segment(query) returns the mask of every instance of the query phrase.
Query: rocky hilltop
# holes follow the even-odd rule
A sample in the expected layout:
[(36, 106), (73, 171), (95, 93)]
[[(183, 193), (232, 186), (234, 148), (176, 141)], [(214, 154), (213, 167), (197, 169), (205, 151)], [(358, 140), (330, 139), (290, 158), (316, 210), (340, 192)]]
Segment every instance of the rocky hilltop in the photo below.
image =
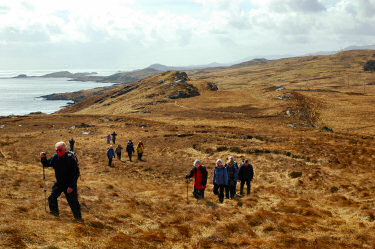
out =
[(114, 90), (107, 91), (103, 93), (89, 98), (69, 108), (66, 108), (60, 111), (61, 113), (80, 112), (89, 112), (100, 109), (103, 109), (114, 114), (137, 113), (135, 112), (150, 113), (158, 104), (165, 103), (171, 103), (174, 99), (189, 98), (199, 96), (202, 91), (216, 91), (217, 87), (214, 83), (203, 81), (192, 81), (185, 72), (180, 72), (172, 71), (162, 73), (142, 79), (131, 84), (117, 86)]

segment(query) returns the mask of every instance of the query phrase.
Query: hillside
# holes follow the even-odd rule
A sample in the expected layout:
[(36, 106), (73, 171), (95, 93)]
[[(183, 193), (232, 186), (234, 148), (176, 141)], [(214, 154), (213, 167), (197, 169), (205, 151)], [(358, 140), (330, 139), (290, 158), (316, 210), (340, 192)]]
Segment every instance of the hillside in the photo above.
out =
[(201, 91), (216, 90), (216, 86), (203, 81), (191, 81), (188, 77), (186, 73), (182, 72), (167, 72), (145, 78), (132, 84), (119, 86), (115, 90), (109, 91), (97, 96), (89, 98), (77, 104), (59, 111), (59, 113), (83, 113), (88, 114), (109, 113), (117, 115), (119, 114), (142, 113), (150, 113), (161, 106), (164, 106), (170, 104), (175, 105), (175, 99), (188, 98), (199, 96)]
[(77, 77), (72, 80), (81, 81), (94, 81), (98, 82), (119, 83), (131, 83), (133, 82), (149, 76), (154, 75), (160, 72), (162, 72), (161, 71), (150, 68), (144, 68), (146, 69), (136, 70), (134, 71), (117, 73), (109, 76), (85, 76)]
[[(0, 247), (7, 248), (224, 248), (293, 248), (299, 249), (370, 248), (375, 247), (375, 115), (375, 72), (364, 72), (363, 65), (372, 58), (375, 50), (349, 51), (327, 56), (312, 56), (269, 61), (262, 64), (237, 67), (196, 70), (185, 72), (163, 72), (86, 99), (55, 114), (0, 118), (0, 177), (2, 185), (0, 192)], [(52, 217), (44, 211), (42, 171), (39, 160), (39, 151), (46, 151), (51, 156), (55, 142), (62, 140), (66, 141), (75, 137), (81, 172), (78, 192), (85, 224), (74, 223), (67, 203), (63, 196), (59, 197), (60, 218)], [(237, 162), (247, 157), (254, 167), (255, 175), (250, 196), (228, 200), (221, 204), (212, 192), (212, 172), (217, 158), (225, 159), (232, 154)], [(114, 168), (106, 166), (106, 135), (114, 131), (118, 134), (118, 143), (124, 145), (130, 138), (136, 143), (141, 139), (145, 145), (144, 161), (129, 161), (124, 154), (122, 160), (114, 160)], [(209, 174), (205, 200), (196, 201), (191, 194), (192, 181), (187, 187), (184, 177), (190, 170), (197, 157), (207, 166)], [(50, 193), (54, 178), (53, 170), (47, 170), (47, 186)]]

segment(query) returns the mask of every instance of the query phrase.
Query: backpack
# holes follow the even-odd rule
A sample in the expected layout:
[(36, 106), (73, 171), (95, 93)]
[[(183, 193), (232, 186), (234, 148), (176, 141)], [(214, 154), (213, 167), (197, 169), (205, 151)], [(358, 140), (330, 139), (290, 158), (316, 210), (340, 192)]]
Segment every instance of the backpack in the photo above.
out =
[[(203, 164), (200, 168), (200, 169), (202, 176), (202, 181), (201, 185), (204, 186), (206, 186), (207, 182), (207, 179), (208, 173), (206, 168)], [(195, 180), (196, 182), (197, 169), (195, 166)]]
[(66, 152), (68, 157), (73, 159), (77, 164), (78, 171), (78, 175), (80, 176), (80, 172), (78, 159), (75, 152), (71, 151), (68, 151)]

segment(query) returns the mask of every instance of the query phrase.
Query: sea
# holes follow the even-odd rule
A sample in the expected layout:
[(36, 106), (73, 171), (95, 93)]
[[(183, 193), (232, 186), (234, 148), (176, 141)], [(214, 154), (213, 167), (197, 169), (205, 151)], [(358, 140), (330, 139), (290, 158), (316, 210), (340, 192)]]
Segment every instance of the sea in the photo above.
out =
[[(49, 114), (53, 113), (73, 102), (64, 100), (45, 100), (40, 96), (56, 93), (72, 92), (100, 87), (113, 85), (115, 83), (106, 83), (88, 82), (72, 81), (68, 78), (46, 78), (38, 77), (49, 73), (66, 70), (35, 70), (13, 71), (0, 70), (0, 116), (19, 115), (24, 115), (36, 112), (41, 112)], [(73, 73), (80, 72), (98, 72), (94, 75), (107, 76), (115, 73), (119, 71), (111, 70), (88, 70), (72, 71), (68, 70)], [(28, 76), (34, 76), (36, 77), (20, 78), (13, 78), (20, 74), (25, 74)]]

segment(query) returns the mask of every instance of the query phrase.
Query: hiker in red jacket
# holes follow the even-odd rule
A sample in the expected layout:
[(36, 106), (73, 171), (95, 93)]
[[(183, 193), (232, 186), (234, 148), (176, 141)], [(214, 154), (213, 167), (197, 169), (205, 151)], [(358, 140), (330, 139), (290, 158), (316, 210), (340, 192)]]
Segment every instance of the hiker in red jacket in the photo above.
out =
[(205, 166), (201, 164), (200, 160), (196, 159), (193, 164), (193, 167), (189, 174), (184, 177), (187, 179), (193, 177), (194, 177), (195, 181), (194, 182), (194, 187), (193, 194), (196, 199), (204, 199), (204, 192), (206, 187), (207, 179), (207, 171)]

